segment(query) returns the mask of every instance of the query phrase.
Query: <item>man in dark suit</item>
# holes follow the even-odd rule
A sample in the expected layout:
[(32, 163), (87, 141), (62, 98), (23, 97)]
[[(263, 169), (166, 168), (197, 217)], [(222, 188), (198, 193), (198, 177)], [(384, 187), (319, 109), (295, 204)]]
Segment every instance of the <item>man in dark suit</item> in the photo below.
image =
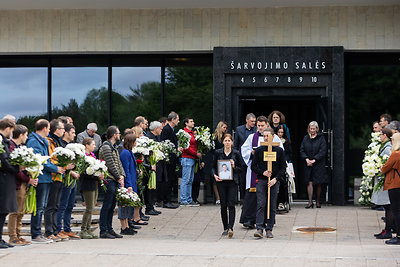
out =
[[(146, 185), (145, 195), (146, 203), (145, 215), (151, 215), (155, 216), (162, 213), (161, 212), (154, 209), (154, 203), (156, 196), (156, 190), (158, 189), (153, 190), (149, 189)], [(159, 121), (154, 121), (150, 123), (149, 131), (150, 130), (147, 134), (147, 137), (157, 142), (160, 142), (160, 135), (162, 131), (162, 125)], [(162, 180), (163, 175), (162, 170), (165, 169), (165, 162), (163, 161), (159, 161), (156, 165), (156, 176), (157, 184), (156, 189), (160, 186), (158, 181)], [(164, 170), (164, 174), (165, 176), (165, 172)]]
[[(171, 198), (172, 188), (175, 183), (177, 186), (177, 182), (176, 171), (177, 157), (172, 155), (168, 164), (166, 168), (167, 173), (166, 178), (167, 181), (161, 181), (159, 190), (158, 194), (159, 198), (158, 200), (163, 202), (163, 208), (177, 208), (177, 206), (171, 203)], [(184, 150), (180, 147), (178, 147), (178, 140), (176, 135), (174, 129), (179, 123), (179, 115), (175, 112), (171, 112), (167, 118), (167, 124), (163, 128), (161, 134), (161, 141), (170, 140), (174, 144), (178, 151)]]
[[(249, 135), (255, 133), (256, 131), (256, 126), (255, 128), (256, 120), (256, 116), (252, 113), (250, 113), (246, 115), (246, 124), (238, 126), (235, 132), (234, 145), (236, 149), (236, 150), (241, 151), (241, 147), (246, 140)], [(240, 199), (244, 199), (245, 190), (246, 181), (245, 183), (246, 175), (246, 171), (242, 171), (244, 172), (240, 174), (239, 186), (240, 192)]]

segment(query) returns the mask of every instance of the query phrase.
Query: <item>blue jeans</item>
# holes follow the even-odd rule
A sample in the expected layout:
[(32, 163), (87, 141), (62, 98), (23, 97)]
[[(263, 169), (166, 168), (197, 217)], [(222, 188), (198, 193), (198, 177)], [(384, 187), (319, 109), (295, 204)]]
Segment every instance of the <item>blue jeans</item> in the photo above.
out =
[(42, 217), (45, 209), (47, 205), (47, 202), (50, 190), (51, 183), (39, 183), (36, 188), (36, 204), (37, 208), (36, 215), (35, 217), (32, 212), (31, 217), (31, 233), (32, 239), (42, 235), (41, 228)]
[(192, 198), (192, 185), (194, 177), (195, 161), (194, 159), (187, 158), (183, 158), (181, 159), (182, 171), (182, 178), (180, 188), (180, 203), (183, 204), (191, 203), (193, 201)]
[(76, 183), (73, 187), (72, 186), (66, 187), (64, 184), (61, 193), (61, 195), (59, 207), (57, 213), (57, 231), (59, 232), (63, 230), (66, 232), (71, 232), (70, 224), (71, 220), (72, 211), (74, 206), (75, 201), (75, 197), (77, 189), (77, 185)]
[(112, 220), (116, 203), (116, 201), (115, 194), (118, 187), (118, 183), (113, 180), (109, 179), (106, 179), (106, 185), (107, 189), (104, 193), (103, 205), (102, 206), (100, 213), (100, 233), (102, 233), (113, 230), (112, 229)]

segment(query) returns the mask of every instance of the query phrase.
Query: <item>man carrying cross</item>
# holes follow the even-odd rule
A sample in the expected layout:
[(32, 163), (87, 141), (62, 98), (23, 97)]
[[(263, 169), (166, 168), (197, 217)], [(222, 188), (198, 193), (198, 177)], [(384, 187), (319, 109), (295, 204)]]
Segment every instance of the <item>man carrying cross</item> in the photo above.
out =
[[(263, 130), (264, 140), (268, 142), (261, 143), (261, 146), (255, 150), (251, 166), (251, 170), (256, 173), (257, 177), (256, 190), (257, 201), (256, 224), (257, 231), (254, 233), (254, 237), (261, 238), (263, 237), (263, 230), (266, 229), (266, 238), (273, 238), (272, 230), (275, 223), (275, 219), (277, 202), (277, 198), (279, 191), (279, 184), (284, 181), (284, 179), (286, 168), (286, 164), (283, 149), (279, 147), (279, 143), (273, 143), (272, 141), (274, 133), (273, 129), (269, 127)], [(267, 208), (267, 217), (266, 214), (266, 206)], [(269, 206), (266, 205), (267, 202)], [(265, 226), (265, 221), (267, 225)]]
[[(255, 150), (257, 148), (260, 146), (261, 142), (267, 141), (262, 134), (264, 129), (270, 127), (267, 118), (264, 116), (259, 116), (257, 119), (257, 132), (253, 134), (250, 134), (241, 148), (241, 154), (244, 161), (247, 166), (246, 177), (246, 191), (241, 214), (240, 221), (243, 225), (245, 227), (252, 229), (254, 229), (254, 225), (256, 220), (256, 211), (257, 203), (256, 190), (256, 186), (257, 174), (251, 171), (251, 165)], [(283, 150), (283, 144), (278, 136), (274, 136), (273, 142), (280, 142), (280, 146)]]

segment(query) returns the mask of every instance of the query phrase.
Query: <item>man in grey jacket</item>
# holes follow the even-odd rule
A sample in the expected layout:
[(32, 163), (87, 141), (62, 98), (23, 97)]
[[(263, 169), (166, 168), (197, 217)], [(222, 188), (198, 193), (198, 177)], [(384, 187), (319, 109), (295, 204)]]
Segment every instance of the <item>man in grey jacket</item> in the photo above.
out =
[(95, 123), (89, 123), (87, 126), (86, 130), (78, 134), (76, 140), (77, 143), (82, 143), (83, 140), (88, 137), (94, 139), (96, 147), (94, 151), (95, 155), (99, 154), (98, 153), (99, 148), (101, 147), (102, 143), (101, 136), (96, 133), (98, 129), (97, 124)]
[(109, 174), (105, 181), (107, 189), (104, 193), (103, 205), (101, 209), (100, 216), (100, 238), (106, 238), (111, 239), (118, 238), (122, 238), (122, 236), (118, 234), (113, 230), (112, 225), (112, 220), (116, 203), (116, 199), (115, 195), (119, 184), (122, 188), (124, 185), (124, 179), (126, 175), (122, 166), (119, 155), (118, 151), (115, 146), (116, 141), (120, 140), (120, 136), (121, 134), (119, 130), (116, 126), (110, 126), (107, 130), (107, 140), (102, 145), (99, 150), (99, 158), (105, 160), (108, 170)]

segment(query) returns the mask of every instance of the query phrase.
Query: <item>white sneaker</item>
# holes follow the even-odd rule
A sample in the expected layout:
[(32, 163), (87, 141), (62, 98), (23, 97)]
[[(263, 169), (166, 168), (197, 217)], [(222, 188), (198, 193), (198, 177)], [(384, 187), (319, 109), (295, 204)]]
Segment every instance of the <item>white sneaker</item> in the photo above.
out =
[(32, 244), (48, 244), (53, 242), (53, 241), (43, 237), (44, 236), (39, 236), (37, 237), (32, 239)]
[(220, 205), (220, 200), (217, 200), (216, 203), (216, 205)]

